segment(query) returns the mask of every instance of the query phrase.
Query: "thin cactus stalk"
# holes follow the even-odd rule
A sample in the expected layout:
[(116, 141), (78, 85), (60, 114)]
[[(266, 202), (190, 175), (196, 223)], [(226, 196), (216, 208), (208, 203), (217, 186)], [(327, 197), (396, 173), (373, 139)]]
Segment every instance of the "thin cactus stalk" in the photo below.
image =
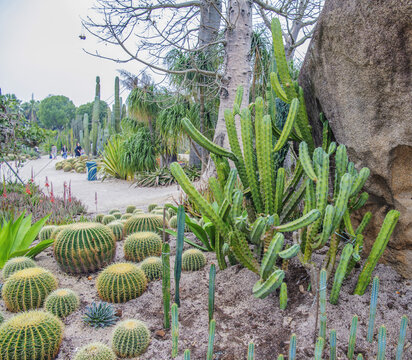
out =
[(287, 296), (287, 284), (284, 282), (282, 282), (280, 290), (279, 301), (280, 305), (280, 309), (285, 310), (287, 306), (288, 297)]
[(208, 302), (208, 306), (209, 324), (212, 320), (214, 315), (215, 297), (215, 286), (216, 268), (214, 264), (212, 264), (210, 268), (209, 277), (209, 287)]
[(289, 350), (288, 356), (288, 360), (296, 360), (296, 345), (297, 343), (296, 334), (292, 334), (290, 339)]
[(250, 342), (248, 346), (248, 351), (247, 360), (254, 360), (254, 354), (255, 346), (253, 342)]
[(350, 334), (348, 347), (347, 358), (350, 360), (353, 358), (356, 341), (356, 336), (358, 321), (358, 316), (355, 315), (352, 319), (352, 321), (350, 329)]
[(353, 246), (350, 244), (346, 244), (342, 252), (340, 261), (337, 269), (335, 273), (334, 281), (330, 297), (330, 303), (335, 305), (337, 304), (341, 286), (345, 276), (347, 267), (353, 251)]
[(187, 348), (184, 353), (184, 360), (189, 360), (191, 359), (190, 354), (191, 356), (190, 352), (189, 348), (188, 350)]
[(386, 344), (387, 340), (386, 337), (386, 328), (383, 324), (379, 329), (378, 336), (378, 345), (377, 360), (385, 360), (386, 358)]
[(95, 157), (97, 155), (97, 151), (98, 149), (97, 145), (98, 141), (98, 129), (99, 119), (100, 97), (100, 78), (98, 75), (96, 78), (96, 85), (95, 98), (93, 106), (92, 121), (92, 143), (93, 141), (92, 153)]
[(375, 276), (372, 287), (370, 305), (369, 321), (368, 325), (367, 340), (368, 342), (372, 343), (373, 339), (374, 331), (374, 327), (376, 315), (378, 297), (379, 287), (379, 277)]
[(319, 336), (325, 339), (326, 339), (326, 319), (327, 321), (326, 312), (326, 299), (327, 277), (327, 273), (325, 269), (320, 270), (319, 292), (320, 316), (320, 329)]
[(209, 334), (208, 343), (207, 356), (207, 360), (213, 360), (213, 354), (215, 334), (215, 327), (216, 325), (215, 320), (212, 319), (209, 324)]
[(330, 332), (329, 340), (330, 346), (330, 360), (336, 360), (336, 347), (337, 343), (336, 336), (336, 330), (332, 329)]
[(174, 303), (171, 308), (172, 328), (172, 358), (176, 358), (178, 354), (178, 341), (179, 333), (178, 312), (178, 304)]
[(162, 283), (163, 305), (163, 311), (164, 315), (163, 320), (164, 328), (169, 330), (170, 326), (170, 315), (169, 317), (170, 309), (170, 245), (165, 242), (162, 246), (162, 256), (161, 254), (162, 262)]
[(90, 154), (90, 143), (89, 124), (89, 120), (88, 115), (89, 114), (85, 113), (83, 119), (83, 147), (87, 156), (88, 155)]
[(180, 307), (180, 288), (179, 288), (182, 266), (182, 255), (184, 239), (185, 214), (183, 205), (179, 205), (177, 213), (177, 223), (178, 223), (177, 227), (176, 250), (176, 254), (174, 271), (175, 283), (175, 303)]
[(317, 360), (321, 360), (322, 358), (322, 356), (324, 345), (325, 340), (321, 337), (318, 337), (318, 338), (315, 345), (315, 350), (314, 359)]
[(119, 133), (121, 130), (120, 124), (121, 118), (120, 100), (119, 89), (119, 78), (120, 77), (116, 76), (115, 81), (115, 89), (114, 108), (114, 127), (116, 132)]
[(398, 342), (396, 352), (396, 360), (402, 360), (403, 355), (403, 351), (407, 332), (408, 317), (404, 314), (401, 319), (400, 330)]

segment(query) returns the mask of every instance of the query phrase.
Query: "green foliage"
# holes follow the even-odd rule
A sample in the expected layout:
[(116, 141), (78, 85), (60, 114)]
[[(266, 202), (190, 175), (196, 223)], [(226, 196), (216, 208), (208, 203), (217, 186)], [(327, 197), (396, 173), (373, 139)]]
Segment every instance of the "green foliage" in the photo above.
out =
[[(159, 235), (155, 233), (143, 231), (141, 232), (133, 233), (126, 238), (124, 245), (124, 253), (126, 260), (132, 261), (139, 262), (143, 260), (148, 257), (154, 256), (157, 257), (161, 255), (162, 241)], [(126, 227), (127, 221), (125, 225)]]
[(124, 167), (121, 159), (122, 155), (122, 149), (123, 141), (120, 136), (112, 136), (105, 146), (103, 152), (102, 157), (102, 171), (106, 176), (110, 176), (116, 178), (123, 179), (127, 179), (132, 176), (133, 172), (125, 167)]
[(40, 102), (39, 109), (39, 120), (41, 125), (46, 128), (51, 129), (62, 129), (69, 124), (71, 120), (75, 115), (76, 108), (72, 101), (68, 98), (64, 96), (60, 95), (58, 96), (51, 96), (47, 97)]
[(170, 245), (166, 243), (163, 243), (162, 248), (162, 252), (161, 256), (162, 262), (162, 286), (163, 306), (163, 310), (164, 314), (163, 319), (163, 325), (165, 329), (170, 329), (170, 315), (169, 317), (170, 309)]
[(123, 358), (131, 358), (136, 357), (144, 353), (150, 342), (150, 333), (146, 325), (141, 321), (132, 319), (128, 319), (119, 323), (113, 331), (112, 347), (117, 356)]
[(125, 302), (138, 297), (146, 290), (147, 284), (147, 280), (145, 274), (137, 265), (130, 263), (115, 263), (104, 269), (99, 275), (96, 281), (96, 287), (99, 295), (102, 300), (117, 303)]
[(115, 308), (111, 304), (104, 302), (98, 302), (100, 303), (93, 302), (91, 305), (87, 306), (84, 315), (82, 319), (84, 323), (85, 323), (92, 327), (97, 328), (102, 327), (106, 327), (114, 325), (118, 319)]
[(196, 249), (189, 249), (184, 252), (182, 258), (182, 269), (186, 271), (197, 271), (201, 269), (205, 266), (206, 262), (206, 258), (205, 256), (200, 250)]
[(37, 266), (35, 262), (35, 261), (30, 258), (26, 257), (15, 257), (7, 261), (3, 268), (2, 273), (3, 279), (6, 280), (13, 274), (18, 271), (23, 269), (35, 267)]
[(57, 356), (63, 337), (64, 324), (58, 318), (49, 312), (37, 311), (30, 311), (19, 314), (3, 323), (0, 327), (0, 358), (12, 360), (33, 359), (52, 360)]
[(98, 270), (110, 263), (114, 259), (116, 242), (112, 231), (102, 224), (89, 222), (90, 223), (75, 223), (64, 228), (58, 235), (54, 244), (54, 257), (64, 271), (70, 273), (90, 273)]
[(80, 301), (78, 296), (73, 290), (69, 289), (57, 289), (48, 295), (45, 301), (44, 307), (48, 311), (60, 318), (66, 317), (72, 313), (78, 308)]
[(53, 274), (47, 270), (39, 267), (33, 267), (20, 270), (10, 276), (5, 283), (2, 290), (2, 296), (5, 304), (8, 310), (14, 312), (25, 311), (36, 308), (42, 307), (45, 300), (49, 293), (57, 288), (57, 280)]
[[(88, 119), (92, 119), (94, 102), (88, 102), (90, 103), (83, 104), (79, 106), (76, 110), (76, 115), (80, 115), (83, 119), (85, 114), (87, 114), (88, 118)], [(106, 118), (107, 118), (108, 114), (109, 107), (105, 101), (99, 100), (99, 121), (100, 125), (103, 125)], [(89, 124), (88, 130), (91, 131), (90, 124)]]
[(162, 260), (158, 257), (148, 257), (142, 262), (140, 266), (149, 281), (158, 280), (162, 278)]
[[(169, 168), (163, 167), (153, 171), (139, 172), (136, 174), (136, 178), (135, 185), (139, 187), (147, 187), (168, 186), (175, 183), (176, 181), (171, 172)], [(185, 166), (184, 170), (187, 175), (191, 181), (195, 181), (199, 179), (200, 175), (200, 170), (196, 167)]]
[[(163, 217), (158, 215), (148, 214), (138, 214), (128, 219), (125, 224), (124, 229), (126, 235), (128, 235), (137, 232), (156, 232), (160, 233), (162, 231), (158, 229), (163, 227)], [(166, 221), (166, 227), (168, 225)]]
[(122, 222), (120, 221), (112, 221), (107, 225), (112, 231), (114, 235), (116, 241), (118, 241), (122, 240), (123, 236), (123, 232), (124, 226)]
[(90, 344), (86, 345), (79, 349), (74, 358), (74, 360), (116, 360), (116, 356), (112, 349), (106, 345), (99, 342), (95, 342)]

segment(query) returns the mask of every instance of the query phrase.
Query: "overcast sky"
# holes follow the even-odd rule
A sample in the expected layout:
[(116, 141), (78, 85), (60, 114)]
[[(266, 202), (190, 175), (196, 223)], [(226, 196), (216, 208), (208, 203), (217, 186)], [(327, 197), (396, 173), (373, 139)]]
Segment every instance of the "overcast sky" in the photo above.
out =
[[(95, 78), (98, 74), (101, 78), (101, 99), (109, 102), (113, 101), (114, 85), (114, 79), (119, 68), (124, 68), (134, 73), (138, 72), (137, 64), (118, 64), (92, 57), (84, 52), (83, 48), (93, 51), (106, 45), (96, 43), (98, 41), (90, 35), (83, 41), (79, 39), (81, 28), (80, 17), (85, 17), (93, 4), (94, 0), (0, 0), (0, 86), (2, 94), (13, 93), (19, 98), (25, 101), (29, 100), (34, 92), (34, 98), (40, 100), (49, 95), (64, 95), (68, 97), (78, 106), (94, 99)], [(125, 99), (128, 94), (125, 90), (121, 96)]]

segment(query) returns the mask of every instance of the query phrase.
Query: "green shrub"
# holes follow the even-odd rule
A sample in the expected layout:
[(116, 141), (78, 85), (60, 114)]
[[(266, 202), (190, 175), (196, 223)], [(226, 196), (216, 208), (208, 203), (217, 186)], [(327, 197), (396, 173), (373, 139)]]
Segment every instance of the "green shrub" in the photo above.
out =
[(137, 265), (130, 263), (117, 263), (109, 266), (99, 275), (96, 281), (96, 287), (99, 295), (103, 300), (115, 303), (125, 302), (138, 297), (146, 290), (147, 284), (147, 280), (143, 271)]
[(43, 226), (39, 233), (39, 240), (41, 241), (49, 239), (51, 239), (52, 232), (58, 227), (54, 225), (46, 225), (48, 226)]
[(121, 221), (113, 221), (107, 225), (112, 231), (115, 237), (116, 242), (117, 241), (120, 241), (123, 237), (123, 233), (124, 225)]
[(113, 331), (112, 347), (117, 356), (123, 358), (131, 358), (136, 357), (144, 353), (148, 346), (150, 342), (150, 333), (146, 325), (142, 321), (130, 319), (120, 322)]
[(126, 213), (130, 213), (131, 214), (136, 210), (136, 206), (132, 205), (128, 205), (126, 208)]
[(2, 296), (8, 310), (14, 312), (24, 311), (42, 307), (45, 300), (49, 293), (56, 289), (58, 284), (57, 280), (53, 274), (47, 270), (39, 267), (33, 267), (18, 271), (9, 277), (5, 283), (2, 290)]
[(69, 289), (57, 289), (48, 295), (45, 301), (45, 309), (60, 318), (64, 318), (74, 312), (78, 307), (80, 302), (77, 294), (73, 290)]
[(74, 360), (116, 360), (116, 356), (111, 348), (104, 344), (99, 342), (97, 342), (86, 345), (79, 349), (74, 358)]
[(20, 270), (37, 266), (34, 260), (31, 259), (27, 257), (16, 257), (7, 261), (3, 268), (2, 272), (3, 280), (7, 280), (11, 275)]
[(54, 255), (56, 260), (64, 271), (70, 273), (88, 273), (96, 271), (102, 268), (111, 262), (114, 258), (116, 241), (112, 232), (108, 227), (98, 223), (77, 223), (68, 226), (63, 229), (57, 237), (54, 244)]
[(161, 254), (162, 241), (159, 235), (155, 233), (151, 232), (140, 232), (129, 235), (126, 239), (124, 245), (124, 253), (126, 260), (132, 261), (139, 262), (150, 256), (160, 256)]
[(0, 327), (0, 358), (10, 360), (52, 360), (57, 356), (61, 342), (62, 342), (64, 326), (60, 319), (48, 312), (40, 311), (29, 311), (17, 315), (4, 322)]
[(200, 250), (196, 249), (189, 249), (184, 252), (182, 256), (182, 269), (186, 271), (195, 271), (199, 270), (205, 266), (206, 262), (206, 258), (204, 254)]
[(109, 224), (111, 222), (116, 220), (115, 216), (111, 215), (105, 215), (102, 220), (102, 223), (105, 225)]
[(158, 280), (162, 278), (162, 262), (160, 258), (158, 257), (148, 257), (142, 262), (140, 266), (149, 281)]
[[(160, 233), (161, 231), (157, 229), (163, 227), (163, 217), (158, 215), (148, 214), (139, 214), (141, 215), (136, 215), (130, 218), (126, 221), (124, 231), (125, 231), (125, 235), (129, 235), (133, 233), (140, 232), (147, 232), (147, 231)], [(166, 227), (168, 224), (166, 221)]]

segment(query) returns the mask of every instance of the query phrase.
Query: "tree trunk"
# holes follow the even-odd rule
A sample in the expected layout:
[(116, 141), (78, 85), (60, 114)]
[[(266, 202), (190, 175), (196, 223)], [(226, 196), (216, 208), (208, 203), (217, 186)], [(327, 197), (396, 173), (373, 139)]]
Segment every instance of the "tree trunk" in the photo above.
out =
[[(220, 102), (218, 118), (214, 138), (215, 143), (228, 149), (229, 147), (224, 117), (224, 110), (233, 108), (237, 86), (243, 86), (244, 90), (242, 106), (246, 106), (249, 98), (249, 84), (251, 72), (250, 65), (250, 54), (252, 30), (252, 2), (247, 0), (228, 0), (227, 17), (230, 24), (226, 31), (225, 60), (225, 73), (220, 94)], [(214, 165), (210, 158), (207, 167), (201, 178), (205, 180), (214, 173)], [(236, 126), (240, 136), (240, 119), (236, 119)]]

